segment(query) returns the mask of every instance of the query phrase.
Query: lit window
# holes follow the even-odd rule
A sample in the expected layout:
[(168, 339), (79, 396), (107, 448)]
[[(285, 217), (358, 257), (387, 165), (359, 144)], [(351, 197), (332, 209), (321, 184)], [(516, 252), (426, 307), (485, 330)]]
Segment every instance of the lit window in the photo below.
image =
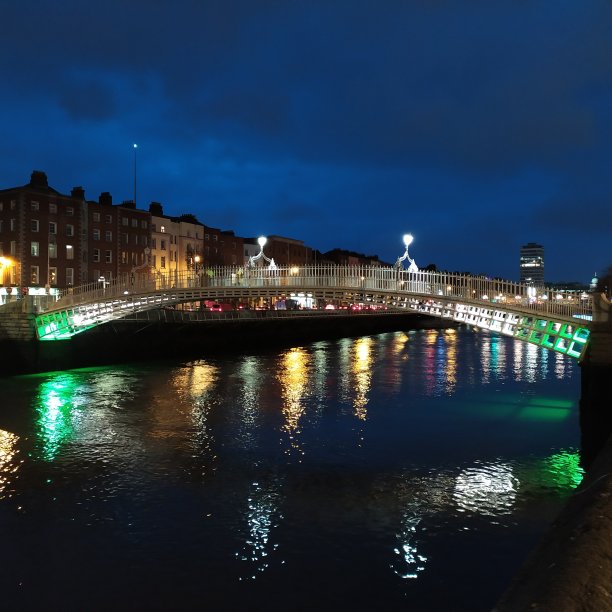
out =
[(53, 285), (57, 284), (57, 268), (55, 267), (50, 267), (49, 270), (49, 275), (48, 284)]
[(31, 266), (30, 278), (32, 284), (38, 284), (39, 282), (39, 266)]
[(31, 241), (31, 256), (35, 257), (39, 256), (39, 242), (35, 241)]
[(51, 258), (55, 259), (57, 256), (57, 244), (54, 242), (50, 242), (48, 246), (48, 252), (49, 258)]
[(162, 225), (160, 228), (160, 232), (163, 233), (165, 233), (165, 226)]
[(70, 260), (74, 259), (74, 249), (72, 245), (66, 245), (66, 259)]

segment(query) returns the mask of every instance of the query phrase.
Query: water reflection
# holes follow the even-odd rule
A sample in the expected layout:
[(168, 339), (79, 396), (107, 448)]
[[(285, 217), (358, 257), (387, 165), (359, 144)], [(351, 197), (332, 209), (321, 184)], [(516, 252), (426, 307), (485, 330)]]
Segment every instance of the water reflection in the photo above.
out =
[(40, 384), (36, 406), (36, 410), (38, 414), (37, 431), (41, 447), (42, 458), (47, 461), (53, 461), (57, 456), (61, 447), (73, 437), (75, 429), (82, 416), (80, 411), (85, 405), (85, 396), (81, 378), (75, 374), (69, 373), (58, 375)]
[(247, 563), (249, 567), (248, 573), (239, 575), (239, 580), (249, 579), (254, 581), (259, 573), (263, 572), (269, 567), (271, 554), (278, 549), (279, 544), (271, 541), (271, 530), (278, 526), (278, 522), (284, 517), (278, 512), (281, 499), (281, 485), (277, 479), (273, 478), (267, 485), (256, 481), (251, 484), (246, 510), (244, 517), (247, 522), (247, 535), (244, 547), (240, 553), (236, 553), (236, 557), (241, 561)]
[(355, 416), (361, 420), (365, 420), (367, 416), (368, 393), (370, 389), (372, 374), (372, 343), (373, 341), (371, 337), (364, 337), (355, 341), (353, 349), (351, 370), (354, 383), (354, 396), (353, 403)]
[(511, 514), (516, 500), (519, 483), (518, 478), (514, 475), (512, 465), (508, 463), (498, 462), (489, 464), (479, 464), (462, 470), (457, 477), (454, 492), (454, 499), (460, 512), (470, 512), (490, 516), (499, 516)]
[(295, 450), (301, 450), (298, 439), (299, 429), (299, 422), (305, 410), (305, 397), (309, 382), (309, 367), (310, 355), (302, 348), (295, 348), (285, 352), (282, 356), (280, 369), (277, 375), (281, 388), (282, 402), (282, 411), (284, 418), (283, 430), (288, 433), (290, 441), (290, 447)]
[(418, 552), (418, 547), (417, 528), (422, 519), (417, 510), (409, 507), (404, 510), (401, 523), (400, 531), (396, 534), (397, 544), (393, 551), (397, 558), (391, 566), (394, 573), (402, 579), (416, 579), (420, 572), (424, 571), (427, 560), (427, 557)]
[[(214, 452), (214, 439), (213, 430), (210, 422), (210, 415), (218, 400), (215, 393), (216, 385), (218, 381), (218, 368), (204, 361), (198, 361), (189, 367), (180, 369), (171, 380), (171, 384), (177, 394), (185, 399), (189, 407), (189, 415), (194, 429), (193, 442), (200, 464), (202, 476), (214, 471), (216, 456)], [(177, 407), (172, 405), (172, 397), (165, 411), (170, 419), (176, 419)]]
[(0, 500), (11, 497), (13, 490), (10, 483), (15, 479), (22, 461), (18, 460), (18, 454), (17, 443), (20, 437), (8, 431), (0, 430)]

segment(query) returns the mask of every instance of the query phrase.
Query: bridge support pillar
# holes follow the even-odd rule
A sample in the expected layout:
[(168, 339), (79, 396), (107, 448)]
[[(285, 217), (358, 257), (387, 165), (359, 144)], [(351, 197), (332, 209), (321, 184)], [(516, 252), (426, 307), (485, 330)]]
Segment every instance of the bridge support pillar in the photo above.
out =
[(588, 467), (596, 455), (612, 434), (612, 313), (611, 304), (604, 294), (594, 295), (593, 306), (593, 320), (590, 330), (590, 339), (586, 354), (581, 364), (582, 375), (581, 384), (580, 414), (582, 435), (582, 455), (583, 463)]

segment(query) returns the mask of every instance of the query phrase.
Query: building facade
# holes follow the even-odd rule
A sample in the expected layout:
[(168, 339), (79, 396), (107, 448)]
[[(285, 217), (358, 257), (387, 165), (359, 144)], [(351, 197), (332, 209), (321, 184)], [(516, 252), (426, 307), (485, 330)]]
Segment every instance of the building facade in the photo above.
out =
[(520, 271), (520, 282), (539, 286), (544, 285), (544, 246), (531, 242), (521, 247), (520, 252), (519, 273)]
[(83, 187), (74, 187), (69, 195), (63, 194), (49, 186), (46, 174), (41, 171), (33, 171), (29, 184), (0, 191), (0, 255), (3, 259), (1, 282), (6, 286), (29, 288), (61, 289), (104, 279), (110, 281), (122, 275), (147, 268), (151, 230), (150, 215), (148, 211), (137, 210), (132, 201), (113, 206), (110, 193), (102, 193), (98, 201), (87, 201)]

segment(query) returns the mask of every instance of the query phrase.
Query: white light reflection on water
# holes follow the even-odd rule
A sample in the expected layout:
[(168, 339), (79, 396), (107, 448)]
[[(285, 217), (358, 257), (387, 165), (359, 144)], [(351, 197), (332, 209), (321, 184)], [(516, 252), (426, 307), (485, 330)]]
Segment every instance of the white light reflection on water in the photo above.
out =
[(398, 543), (397, 547), (393, 549), (394, 554), (398, 557), (391, 566), (394, 573), (403, 579), (417, 579), (419, 572), (424, 571), (427, 560), (427, 557), (419, 553), (417, 546), (417, 527), (421, 521), (421, 517), (414, 513), (407, 507), (402, 518), (402, 522), (400, 530), (396, 535)]
[(18, 449), (16, 448), (19, 436), (8, 431), (0, 430), (0, 500), (11, 497), (12, 493), (11, 483), (16, 477), (17, 472), (23, 461), (18, 459)]
[(270, 565), (271, 554), (278, 549), (279, 544), (271, 542), (271, 531), (283, 518), (279, 511), (279, 505), (281, 500), (280, 483), (275, 479), (266, 486), (257, 481), (251, 484), (245, 516), (247, 523), (248, 534), (242, 551), (235, 554), (239, 560), (248, 564), (249, 568), (248, 572), (239, 576), (238, 580), (255, 580), (259, 574), (265, 571)]
[(516, 500), (519, 483), (518, 478), (514, 475), (512, 465), (508, 463), (500, 463), (480, 464), (462, 470), (457, 477), (453, 496), (459, 512), (470, 512), (488, 516), (496, 516), (511, 514)]

